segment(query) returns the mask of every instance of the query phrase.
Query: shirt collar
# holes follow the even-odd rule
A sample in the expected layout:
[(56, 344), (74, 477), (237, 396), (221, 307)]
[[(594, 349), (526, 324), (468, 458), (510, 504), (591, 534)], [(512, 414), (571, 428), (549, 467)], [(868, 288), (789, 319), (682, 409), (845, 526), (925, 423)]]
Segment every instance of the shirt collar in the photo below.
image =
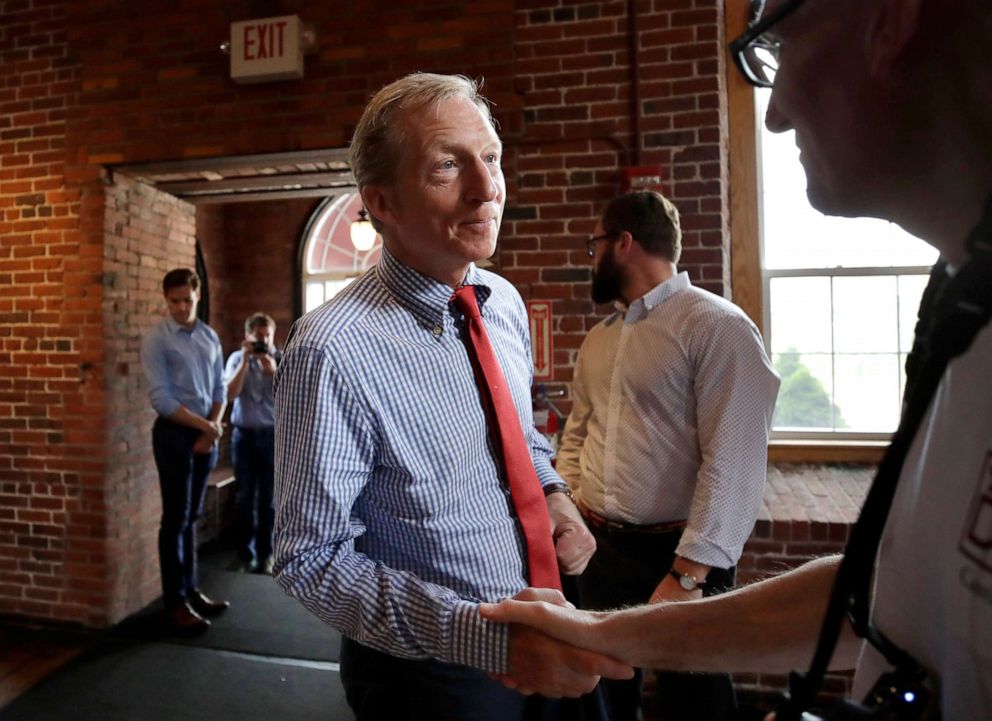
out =
[(185, 326), (180, 324), (173, 319), (170, 314), (165, 317), (167, 326), (173, 335), (185, 330), (192, 335), (201, 325), (201, 321), (197, 318), (192, 328), (187, 329)]
[[(450, 303), (453, 291), (448, 285), (422, 274), (399, 260), (383, 246), (380, 260), (376, 267), (377, 277), (394, 299), (412, 314), (420, 325), (433, 332), (438, 328), (444, 328), (444, 316), (451, 311)], [(470, 265), (463, 284), (476, 286), (478, 300), (481, 310), (492, 290), (485, 284), (483, 275), (474, 264)]]
[(692, 286), (687, 271), (682, 271), (662, 282), (647, 293), (633, 302), (628, 308), (619, 307), (618, 311), (625, 312), (625, 322), (633, 323), (643, 319), (655, 308), (677, 293)]

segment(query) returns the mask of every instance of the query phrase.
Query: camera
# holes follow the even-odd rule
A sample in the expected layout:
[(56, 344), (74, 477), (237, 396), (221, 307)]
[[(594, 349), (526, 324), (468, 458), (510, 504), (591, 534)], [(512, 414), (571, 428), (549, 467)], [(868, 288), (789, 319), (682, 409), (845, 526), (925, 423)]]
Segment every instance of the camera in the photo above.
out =
[(267, 353), (269, 350), (269, 346), (267, 342), (263, 341), (255, 341), (252, 345), (252, 353)]
[(904, 673), (896, 670), (882, 675), (866, 696), (864, 702), (843, 701), (839, 703), (825, 716), (818, 716), (808, 712), (802, 714), (803, 721), (852, 721), (863, 720), (886, 721), (924, 721), (940, 716), (933, 716), (933, 693), (929, 687), (925, 676)]

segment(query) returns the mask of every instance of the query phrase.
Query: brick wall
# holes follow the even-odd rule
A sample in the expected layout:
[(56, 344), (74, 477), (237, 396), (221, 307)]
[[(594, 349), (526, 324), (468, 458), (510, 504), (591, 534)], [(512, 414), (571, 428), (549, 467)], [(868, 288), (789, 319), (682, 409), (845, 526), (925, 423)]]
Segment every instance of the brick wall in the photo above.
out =
[(81, 232), (84, 225), (97, 226), (102, 209), (101, 191), (77, 185), (78, 169), (67, 165), (70, 152), (65, 143), (67, 115), (74, 102), (80, 72), (65, 43), (66, 16), (60, 3), (4, 2), (0, 4), (0, 326), (0, 518), (0, 613), (100, 624), (106, 599), (103, 427), (104, 419), (101, 242)]
[(502, 133), (514, 156), (508, 177), (511, 199), (501, 240), (500, 269), (517, 284), (524, 297), (554, 301), (555, 381), (569, 382), (576, 353), (586, 332), (602, 317), (589, 299), (590, 263), (581, 239), (592, 232), (603, 206), (619, 191), (624, 166), (661, 165), (664, 192), (676, 202), (682, 214), (684, 234), (681, 268), (688, 270), (694, 283), (721, 295), (729, 293), (729, 251), (725, 244), (727, 211), (724, 69), (721, 35), (723, 2), (701, 0), (635, 0), (631, 2), (559, 2), (555, 0), (532, 0), (516, 3), (516, 71), (513, 84), (522, 99), (524, 123), (520, 133)]

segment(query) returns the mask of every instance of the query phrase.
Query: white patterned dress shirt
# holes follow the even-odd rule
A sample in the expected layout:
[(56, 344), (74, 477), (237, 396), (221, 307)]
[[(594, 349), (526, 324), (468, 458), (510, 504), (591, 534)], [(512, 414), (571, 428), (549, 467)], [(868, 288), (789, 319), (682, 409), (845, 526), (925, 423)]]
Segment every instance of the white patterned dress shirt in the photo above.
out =
[[(458, 330), (462, 317), (450, 301), (452, 289), (407, 267), (384, 250), (380, 263), (330, 301), (296, 322), (276, 375), (276, 530), (275, 569), (279, 585), (327, 623), (367, 646), (404, 658), (431, 658), (499, 672), (505, 671), (507, 626), (481, 620), (477, 603), (510, 597), (528, 585), (524, 542), (489, 434), (470, 360)], [(563, 483), (550, 465), (551, 447), (534, 427), (530, 391), (532, 365), (527, 314), (519, 294), (504, 278), (471, 266), (465, 283), (478, 286), (483, 320), (509, 385), (541, 484)]]
[(766, 475), (768, 434), (780, 380), (768, 360), (758, 329), (735, 304), (692, 285), (683, 271), (595, 326), (581, 345), (572, 383), (572, 408), (563, 436), (556, 469), (575, 489), (576, 497), (592, 511), (610, 520), (647, 525), (687, 519), (687, 526), (676, 553), (695, 562), (724, 569), (736, 564), (752, 528), (761, 502)]

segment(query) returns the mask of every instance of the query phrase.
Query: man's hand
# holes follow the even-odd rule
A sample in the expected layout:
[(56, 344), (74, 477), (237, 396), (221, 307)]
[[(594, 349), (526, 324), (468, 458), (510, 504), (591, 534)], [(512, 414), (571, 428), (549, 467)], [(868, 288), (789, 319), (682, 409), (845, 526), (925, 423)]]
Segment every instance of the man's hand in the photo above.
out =
[(559, 568), (563, 575), (580, 575), (596, 551), (596, 541), (586, 526), (574, 503), (564, 493), (555, 493), (548, 496), (547, 500), (553, 531), (553, 536)]
[(196, 440), (193, 445), (192, 448), (193, 453), (204, 455), (211, 453), (216, 442), (215, 440), (211, 440), (206, 434), (201, 434)]
[[(625, 679), (633, 677), (633, 669), (628, 665), (611, 658), (577, 648), (567, 643), (557, 641), (527, 626), (513, 624), (510, 628), (508, 657), (508, 673), (504, 675), (493, 674), (508, 687), (516, 689), (526, 695), (537, 693), (550, 697), (576, 697), (591, 691), (601, 677)], [(574, 611), (574, 607), (558, 590), (527, 588), (516, 595), (512, 603), (527, 607), (540, 606), (555, 607)], [(498, 605), (482, 604), (490, 609), (498, 609), (510, 601)]]
[(270, 376), (274, 375), (277, 369), (277, 365), (274, 357), (268, 353), (256, 355), (262, 370), (264, 374)]
[(211, 445), (222, 437), (223, 433), (223, 424), (219, 421), (214, 421), (206, 420), (204, 425), (200, 428), (201, 432), (200, 438), (205, 438)]
[(515, 624), (510, 626), (507, 674), (498, 678), (509, 688), (513, 688), (526, 695), (537, 693), (553, 698), (564, 697), (578, 697), (593, 690), (602, 676), (618, 679), (632, 678), (633, 668), (614, 659), (555, 640), (530, 627)]

